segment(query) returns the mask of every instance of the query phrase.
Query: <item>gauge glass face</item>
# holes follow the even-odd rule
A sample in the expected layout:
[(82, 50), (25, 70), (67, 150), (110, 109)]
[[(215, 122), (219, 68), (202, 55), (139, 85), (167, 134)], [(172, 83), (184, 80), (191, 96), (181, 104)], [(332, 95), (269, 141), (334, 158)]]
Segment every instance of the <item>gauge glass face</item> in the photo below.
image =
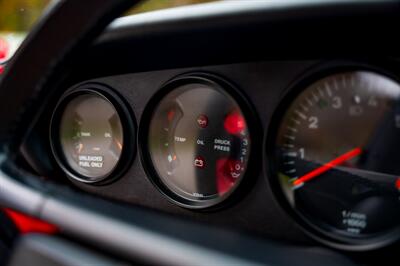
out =
[(93, 93), (85, 93), (77, 96), (67, 103), (61, 117), (59, 132), (61, 147), (61, 151), (67, 165), (78, 177), (81, 181), (94, 182), (101, 180), (109, 175), (114, 170), (120, 159), (123, 146), (123, 130), (120, 118), (114, 106), (105, 98), (100, 95)]
[(205, 203), (209, 205), (217, 204), (228, 196), (241, 182), (246, 171), (250, 152), (250, 138), (245, 117), (236, 101), (221, 88), (206, 84), (198, 83), (191, 83), (176, 88), (164, 97), (155, 109), (150, 123), (148, 145), (152, 163), (160, 180), (167, 190), (175, 196), (188, 202)]
[(277, 177), (287, 200), (297, 213), (309, 224), (321, 231), (335, 236), (354, 239), (362, 239), (379, 236), (398, 228), (400, 219), (400, 84), (385, 76), (370, 71), (355, 71), (331, 75), (316, 82), (301, 92), (285, 111), (280, 122), (274, 151), (277, 165)]

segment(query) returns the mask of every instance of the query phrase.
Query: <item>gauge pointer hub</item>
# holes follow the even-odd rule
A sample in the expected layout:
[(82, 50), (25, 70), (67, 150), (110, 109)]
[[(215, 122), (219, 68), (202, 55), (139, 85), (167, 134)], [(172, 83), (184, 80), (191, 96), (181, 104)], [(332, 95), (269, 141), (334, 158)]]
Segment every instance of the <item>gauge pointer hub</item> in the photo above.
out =
[(358, 147), (357, 147), (336, 158), (331, 161), (312, 171), (302, 176), (294, 181), (293, 184), (294, 186), (298, 186), (317, 177), (335, 167), (353, 158), (358, 156), (362, 153), (362, 149)]

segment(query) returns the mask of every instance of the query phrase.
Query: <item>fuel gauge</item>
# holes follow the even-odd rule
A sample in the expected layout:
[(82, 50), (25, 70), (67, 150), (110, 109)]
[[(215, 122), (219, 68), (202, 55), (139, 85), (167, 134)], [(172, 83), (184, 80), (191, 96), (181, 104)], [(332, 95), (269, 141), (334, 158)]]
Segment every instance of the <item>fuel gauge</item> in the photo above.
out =
[(72, 177), (82, 182), (91, 183), (100, 181), (110, 176), (119, 163), (125, 146), (125, 136), (120, 114), (115, 106), (109, 98), (97, 91), (91, 90), (79, 90), (67, 95), (60, 103), (53, 118), (52, 129), (52, 145), (57, 159), (64, 170)]

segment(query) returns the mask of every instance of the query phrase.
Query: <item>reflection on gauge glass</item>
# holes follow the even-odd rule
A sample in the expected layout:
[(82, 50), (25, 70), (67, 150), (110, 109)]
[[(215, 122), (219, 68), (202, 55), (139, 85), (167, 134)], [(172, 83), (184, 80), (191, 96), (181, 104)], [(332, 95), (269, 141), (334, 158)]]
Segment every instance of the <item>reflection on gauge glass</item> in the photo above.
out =
[(355, 241), (362, 241), (386, 235), (393, 238), (399, 235), (392, 232), (399, 229), (400, 215), (400, 84), (388, 77), (369, 71), (356, 71), (340, 73), (326, 77), (306, 87), (286, 109), (279, 126), (274, 149), (277, 177), (287, 200), (304, 221), (321, 232), (334, 238)]
[(69, 102), (65, 103), (61, 118), (59, 125), (59, 137), (61, 154), (68, 169), (71, 170), (80, 181), (89, 182), (96, 182), (104, 179), (112, 172), (119, 162), (124, 143), (123, 138), (123, 130), (119, 114), (111, 102), (102, 95), (94, 92), (85, 92), (78, 94), (74, 94), (74, 98), (68, 97)]
[(162, 184), (166, 189), (168, 194), (181, 203), (193, 207), (208, 207), (219, 203), (232, 193), (241, 182), (247, 168), (250, 149), (250, 138), (245, 117), (237, 102), (220, 87), (211, 81), (201, 80), (202, 81), (180, 85), (176, 87), (163, 98), (154, 111), (151, 119), (148, 140), (148, 144), (151, 161)]

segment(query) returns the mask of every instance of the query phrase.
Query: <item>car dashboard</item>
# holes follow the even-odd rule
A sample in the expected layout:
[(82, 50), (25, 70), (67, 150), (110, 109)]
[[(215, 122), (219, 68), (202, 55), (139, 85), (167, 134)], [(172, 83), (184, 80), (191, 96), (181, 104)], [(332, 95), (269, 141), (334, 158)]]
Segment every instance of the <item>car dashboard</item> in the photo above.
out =
[(399, 220), (400, 172), (397, 151), (400, 128), (400, 70), (399, 43), (395, 36), (399, 5), (396, 1), (325, 2), (296, 4), (272, 4), (265, 1), (231, 2), (227, 1), (153, 12), (117, 19), (106, 30), (79, 58), (79, 64), (71, 66), (53, 94), (46, 96), (44, 107), (47, 111), (38, 119), (21, 148), (19, 159), (28, 172), (35, 172), (49, 183), (62, 186), (51, 193), (65, 200), (74, 192), (112, 205), (108, 211), (129, 221), (128, 209), (134, 208), (194, 222), (202, 226), (217, 228), (302, 247), (327, 247), (347, 255), (358, 263), (377, 265), (379, 256), (389, 256), (397, 248), (400, 235)]

